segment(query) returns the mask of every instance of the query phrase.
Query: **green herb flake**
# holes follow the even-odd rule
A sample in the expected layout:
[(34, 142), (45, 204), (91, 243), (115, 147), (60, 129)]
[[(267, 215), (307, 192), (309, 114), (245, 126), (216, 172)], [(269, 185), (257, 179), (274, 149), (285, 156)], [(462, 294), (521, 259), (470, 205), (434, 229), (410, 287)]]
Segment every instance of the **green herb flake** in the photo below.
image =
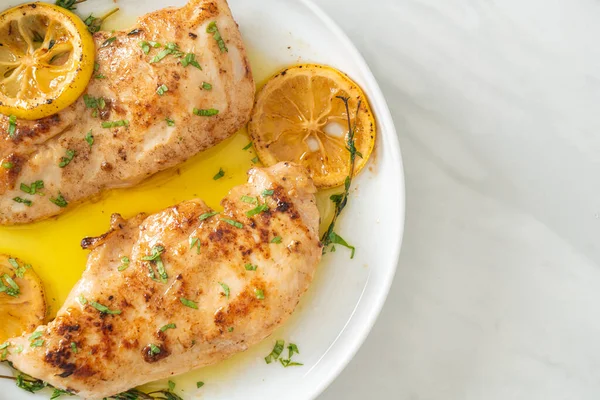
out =
[(130, 259), (126, 256), (125, 256), (121, 258), (121, 264), (118, 268), (118, 271), (121, 272), (128, 268), (130, 265)]
[(218, 282), (219, 284), (223, 289), (225, 295), (228, 300), (230, 296), (230, 290), (229, 286), (224, 283), (220, 282)]
[(214, 40), (216, 41), (219, 48), (221, 52), (228, 52), (228, 49), (218, 29), (217, 25), (215, 21), (212, 21), (208, 26), (206, 32), (208, 33), (212, 33), (213, 35)]
[(228, 330), (228, 332), (233, 332), (234, 331), (234, 327), (229, 327)]
[(195, 237), (190, 237), (189, 239), (190, 249), (193, 249), (195, 246), (197, 254), (200, 254), (201, 247), (201, 243), (199, 238)]
[[(168, 275), (165, 268), (162, 260), (161, 255), (165, 250), (164, 246), (156, 245), (151, 250), (151, 254), (142, 258), (142, 260), (154, 262), (157, 271), (160, 278), (160, 282), (167, 283)], [(153, 280), (157, 280), (155, 278), (154, 271), (150, 265), (148, 270), (150, 271), (149, 275)]]
[(4, 274), (2, 277), (6, 282), (8, 286), (6, 286), (0, 279), (0, 292), (5, 292), (9, 295), (13, 297), (18, 297), (20, 294), (20, 288), (16, 282), (7, 274)]
[(94, 138), (92, 134), (92, 130), (91, 130), (89, 131), (88, 131), (85, 137), (85, 141), (87, 142), (90, 147), (92, 147), (94, 143)]
[(93, 77), (96, 79), (106, 79), (106, 76), (102, 74), (97, 74)]
[(102, 128), (107, 128), (124, 127), (122, 126), (128, 127), (129, 125), (129, 121), (127, 120), (118, 120), (116, 121), (105, 121), (101, 123)]
[(207, 109), (202, 109), (194, 108), (193, 111), (194, 114), (198, 116), (206, 116), (206, 117), (210, 116), (214, 116), (218, 114), (219, 114), (219, 110), (213, 108)]
[(175, 121), (172, 119), (168, 117), (166, 118), (165, 119), (165, 120), (168, 126), (173, 127), (171, 126), (175, 126)]
[(221, 218), (220, 220), (229, 224), (237, 228), (243, 228), (243, 224), (237, 221), (230, 219)]
[(275, 236), (271, 241), (271, 243), (278, 244), (280, 244), (282, 241), (282, 237), (280, 236)]
[(65, 156), (61, 157), (59, 164), (59, 168), (63, 168), (70, 164), (76, 154), (76, 152), (74, 150), (68, 149), (67, 148)]
[(152, 355), (156, 355), (161, 353), (161, 349), (157, 346), (154, 344), (150, 344), (150, 352)]
[(76, 9), (75, 4), (81, 1), (75, 0), (56, 0), (55, 4), (60, 7), (64, 8), (68, 10), (72, 10)]
[(252, 217), (263, 212), (265, 212), (269, 210), (269, 208), (267, 204), (263, 204), (259, 205), (253, 209), (246, 212), (246, 214), (248, 217)]
[(173, 391), (174, 390), (176, 386), (175, 382), (174, 382), (170, 380), (168, 382), (168, 387), (170, 391)]
[(262, 195), (263, 197), (272, 196), (274, 194), (274, 190), (263, 190)]
[(162, 96), (169, 90), (168, 87), (164, 84), (163, 84), (157, 88), (156, 93), (161, 96)]
[(25, 206), (30, 207), (32, 206), (32, 201), (27, 199), (24, 199), (20, 197), (16, 197), (12, 200), (18, 203), (24, 204)]
[(150, 62), (150, 63), (154, 63), (158, 62), (162, 60), (169, 55), (173, 55), (173, 56), (178, 58), (183, 56), (184, 54), (179, 48), (177, 44), (176, 44), (172, 42), (166, 44), (164, 49), (159, 52)]
[(31, 341), (41, 338), (43, 334), (43, 331), (35, 331), (29, 338), (30, 342)]
[(174, 329), (176, 328), (176, 324), (174, 323), (169, 323), (160, 328), (160, 331), (163, 332), (164, 332), (170, 329)]
[(107, 47), (108, 46), (116, 40), (116, 37), (112, 36), (114, 37), (110, 37), (104, 41), (100, 47), (101, 48)]
[(101, 304), (94, 301), (89, 301), (89, 304), (100, 312), (104, 314), (117, 315), (121, 314), (121, 310), (111, 310), (107, 307)]
[(265, 296), (264, 295), (264, 291), (260, 289), (255, 289), (255, 294), (257, 299), (262, 300), (264, 300)]
[(348, 244), (343, 238), (338, 235), (333, 231), (331, 231), (329, 235), (329, 243), (334, 244), (338, 244), (343, 246), (351, 250), (351, 254), (350, 258), (353, 259), (355, 254), (355, 247)]
[(303, 366), (304, 364), (296, 362), (294, 362), (289, 359), (279, 359), (280, 362), (285, 368), (293, 366)]
[(64, 208), (68, 206), (68, 203), (60, 192), (56, 198), (50, 198), (50, 201), (59, 207)]
[(47, 387), (47, 383), (41, 380), (32, 378), (22, 374), (18, 374), (16, 378), (16, 385), (20, 388), (31, 393), (34, 393), (43, 389)]
[(78, 298), (79, 301), (81, 305), (86, 305), (87, 303), (87, 299), (82, 295), (81, 294)]
[(266, 363), (269, 364), (274, 360), (277, 360), (280, 356), (284, 349), (285, 344), (285, 340), (277, 340), (275, 345), (271, 353), (266, 357), (265, 358)]
[(9, 118), (9, 122), (8, 133), (9, 137), (13, 138), (16, 132), (16, 123), (17, 119), (15, 115), (10, 115)]
[(200, 381), (196, 382), (197, 389), (198, 388), (200, 388), (204, 386), (205, 384), (204, 382)]
[(44, 188), (44, 182), (41, 180), (39, 180), (34, 182), (29, 185), (24, 184), (26, 183), (21, 183), (20, 186), (20, 190), (28, 194), (33, 195), (37, 194), (40, 195), (44, 195), (39, 191)]
[(2, 168), (6, 169), (10, 169), (14, 168), (14, 164), (11, 162), (4, 162), (1, 164)]
[(40, 347), (44, 345), (45, 341), (46, 340), (40, 339), (39, 339), (32, 342), (31, 342), (30, 346), (33, 347)]
[(186, 66), (191, 65), (195, 67), (200, 70), (202, 70), (202, 68), (195, 58), (195, 54), (191, 53), (187, 53), (181, 60), (181, 65), (184, 67), (188, 67)]
[(207, 212), (209, 213), (205, 213), (201, 215), (200, 214), (199, 220), (202, 221), (214, 216), (220, 213), (218, 212)]
[(249, 142), (242, 150), (246, 150), (250, 149), (253, 145), (253, 142)]
[(248, 271), (255, 271), (257, 270), (257, 266), (249, 263), (245, 264), (245, 269)]
[(258, 199), (255, 197), (247, 196), (245, 195), (241, 197), (241, 200), (246, 203), (253, 204), (255, 205), (258, 204)]
[(202, 82), (202, 89), (207, 90), (212, 90), (212, 86), (211, 84), (206, 82)]
[(180, 301), (184, 306), (195, 309), (198, 309), (198, 305), (195, 302), (185, 298), (181, 297), (180, 300)]
[(218, 172), (213, 178), (213, 180), (217, 180), (223, 177), (224, 177), (225, 174), (222, 168), (220, 168)]
[(255, 164), (259, 162), (259, 158), (257, 156), (252, 159), (251, 160), (252, 163)]
[(73, 396), (73, 394), (68, 391), (60, 389), (54, 388), (53, 392), (50, 398), (50, 400), (54, 400), (62, 396), (62, 395), (66, 395)]
[(72, 352), (76, 354), (77, 353), (79, 352), (77, 345), (75, 342), (71, 342), (71, 344), (70, 344)]

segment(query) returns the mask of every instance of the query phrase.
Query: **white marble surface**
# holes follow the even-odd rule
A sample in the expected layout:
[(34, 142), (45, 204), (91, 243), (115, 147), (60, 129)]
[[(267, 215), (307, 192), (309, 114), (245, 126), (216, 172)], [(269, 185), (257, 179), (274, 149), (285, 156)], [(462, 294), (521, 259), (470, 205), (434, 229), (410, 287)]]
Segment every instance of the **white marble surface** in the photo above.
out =
[(316, 0), (353, 39), (377, 77), (392, 110), (403, 151), (407, 184), (407, 215), (405, 239), (397, 276), (387, 303), (370, 337), (346, 370), (319, 400), (408, 399), (412, 400), (495, 399), (597, 399), (600, 395), (600, 111), (600, 3), (596, 0), (337, 0)]

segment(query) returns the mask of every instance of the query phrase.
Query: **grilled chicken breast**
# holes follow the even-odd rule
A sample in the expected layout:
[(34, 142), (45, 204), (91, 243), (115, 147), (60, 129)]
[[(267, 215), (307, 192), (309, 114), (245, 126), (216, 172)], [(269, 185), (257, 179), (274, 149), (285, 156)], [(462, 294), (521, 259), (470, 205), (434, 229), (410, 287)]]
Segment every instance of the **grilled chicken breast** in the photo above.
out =
[[(9, 169), (0, 168), (0, 225), (26, 223), (58, 214), (73, 204), (111, 188), (132, 186), (154, 173), (173, 166), (227, 138), (248, 121), (253, 103), (255, 87), (240, 33), (225, 0), (192, 0), (180, 9), (168, 8), (143, 16), (131, 30), (116, 32), (99, 32), (95, 34), (97, 70), (89, 84), (86, 94), (64, 111), (37, 121), (17, 120), (15, 135), (8, 135), (9, 118), (0, 114), (0, 163), (13, 166)], [(30, 185), (38, 180), (43, 182), (42, 196), (27, 194), (20, 189), (21, 184)], [(17, 196), (26, 202), (16, 202)]]
[[(310, 284), (322, 253), (318, 233), (319, 216), (314, 197), (315, 187), (304, 169), (296, 165), (280, 163), (270, 168), (250, 170), (248, 184), (233, 188), (222, 202), (225, 211), (215, 215), (201, 200), (188, 201), (150, 216), (141, 215), (126, 221), (116, 214), (109, 232), (98, 238), (83, 239), (83, 246), (91, 249), (86, 270), (54, 321), (38, 328), (38, 346), (32, 346), (31, 333), (10, 340), (9, 358), (17, 369), (48, 382), (56, 387), (72, 391), (87, 399), (98, 399), (124, 391), (141, 384), (218, 362), (262, 340), (287, 319)], [(10, 350), (20, 345), (24, 349), (20, 354)]]

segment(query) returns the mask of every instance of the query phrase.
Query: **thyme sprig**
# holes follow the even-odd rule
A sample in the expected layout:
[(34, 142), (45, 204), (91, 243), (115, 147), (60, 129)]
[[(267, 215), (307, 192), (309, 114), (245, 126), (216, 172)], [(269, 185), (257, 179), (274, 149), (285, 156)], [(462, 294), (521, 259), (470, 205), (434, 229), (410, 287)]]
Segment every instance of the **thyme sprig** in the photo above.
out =
[(344, 184), (344, 192), (330, 196), (330, 198), (335, 205), (335, 210), (333, 218), (328, 228), (322, 236), (321, 241), (324, 251), (328, 245), (339, 244), (352, 249), (351, 259), (354, 255), (354, 247), (349, 245), (338, 235), (334, 231), (337, 220), (341, 213), (348, 203), (349, 193), (354, 175), (356, 156), (363, 157), (356, 148), (355, 141), (356, 126), (358, 119), (358, 114), (360, 110), (361, 100), (358, 101), (354, 126), (352, 126), (349, 107), (349, 97), (335, 96), (339, 99), (343, 101), (346, 109), (348, 128), (348, 133), (346, 143), (346, 148), (350, 155), (350, 169), (349, 174), (346, 178)]
[(93, 34), (101, 30), (102, 25), (105, 21), (108, 18), (120, 10), (118, 7), (116, 7), (100, 17), (95, 17), (91, 13), (84, 21), (85, 25), (88, 27), (88, 31)]

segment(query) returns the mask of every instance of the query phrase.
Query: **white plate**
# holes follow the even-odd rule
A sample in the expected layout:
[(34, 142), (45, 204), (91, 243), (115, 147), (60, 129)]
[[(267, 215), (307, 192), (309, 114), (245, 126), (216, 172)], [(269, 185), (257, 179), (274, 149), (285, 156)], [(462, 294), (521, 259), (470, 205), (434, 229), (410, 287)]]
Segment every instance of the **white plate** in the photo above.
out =
[[(395, 272), (402, 239), (404, 219), (404, 180), (398, 141), (388, 108), (376, 81), (362, 57), (338, 26), (309, 0), (230, 0), (230, 5), (248, 47), (256, 80), (260, 82), (282, 67), (301, 62), (317, 62), (331, 65), (349, 74), (367, 93), (378, 123), (378, 140), (376, 149), (368, 166), (355, 181), (351, 198), (336, 230), (350, 243), (356, 246), (356, 257), (351, 261), (345, 248), (325, 255), (314, 282), (291, 319), (268, 339), (244, 353), (216, 366), (196, 371), (177, 383), (177, 392), (185, 399), (221, 399), (236, 400), (285, 398), (289, 400), (313, 399), (324, 390), (349, 362), (368, 334), (385, 300)], [(296, 343), (302, 353), (294, 358), (304, 363), (304, 367), (284, 368), (279, 364), (266, 365), (263, 357), (269, 353), (277, 338)], [(135, 16), (169, 5), (182, 5), (186, 0), (119, 0), (118, 5), (122, 10), (120, 18), (132, 22)], [(25, 399), (48, 398), (47, 393), (36, 396), (24, 392), (9, 381), (0, 381), (0, 399)], [(96, 15), (114, 6), (113, 0), (91, 0), (77, 8), (82, 15), (94, 10)], [(196, 390), (195, 381), (205, 381), (205, 387)], [(21, 1), (9, 1), (7, 5), (16, 5)]]

